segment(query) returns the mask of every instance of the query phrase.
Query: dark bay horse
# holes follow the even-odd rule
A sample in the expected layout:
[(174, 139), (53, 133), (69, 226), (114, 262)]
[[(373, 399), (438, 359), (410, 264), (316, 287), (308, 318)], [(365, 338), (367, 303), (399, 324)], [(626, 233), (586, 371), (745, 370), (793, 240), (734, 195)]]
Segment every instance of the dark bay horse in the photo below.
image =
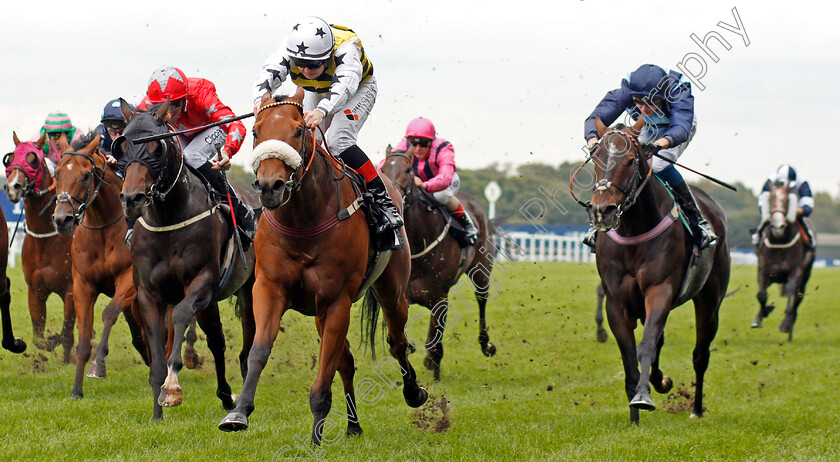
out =
[(63, 152), (56, 170), (56, 187), (57, 201), (52, 218), (56, 229), (63, 235), (73, 236), (71, 251), (72, 258), (73, 294), (79, 333), (79, 341), (76, 351), (76, 371), (72, 397), (83, 397), (84, 370), (91, 354), (94, 306), (99, 295), (103, 294), (111, 298), (102, 315), (104, 327), (96, 356), (87, 375), (91, 377), (102, 378), (106, 376), (105, 360), (108, 350), (110, 332), (120, 313), (124, 313), (132, 335), (132, 343), (148, 365), (147, 351), (139, 321), (135, 317), (136, 309), (130, 309), (137, 299), (132, 276), (131, 256), (124, 242), (126, 226), (118, 196), (123, 182), (106, 163), (105, 157), (98, 152), (99, 136), (95, 135), (84, 148), (74, 151), (62, 138), (58, 143)]
[[(485, 312), (495, 247), (490, 241), (492, 233), (486, 213), (476, 199), (466, 193), (457, 193), (466, 212), (472, 214), (479, 231), (479, 237), (475, 246), (469, 246), (463, 249), (449, 232), (450, 224), (441, 207), (429, 207), (419, 196), (426, 193), (415, 189), (412, 160), (405, 151), (391, 151), (390, 146), (386, 149), (386, 159), (380, 170), (402, 190), (405, 226), (412, 254), (412, 263), (408, 294), (409, 303), (419, 304), (430, 310), (429, 330), (425, 345), (412, 344), (428, 351), (423, 364), (434, 373), (435, 380), (440, 380), (440, 368), (444, 352), (443, 337), (449, 305), (448, 296), (451, 288), (465, 272), (475, 288), (475, 295), (479, 310), (479, 342), (484, 356), (493, 356), (497, 349), (489, 340), (485, 317)], [(459, 301), (465, 302), (459, 293)], [(434, 198), (429, 197), (430, 202), (435, 202)]]
[[(334, 158), (315, 142), (314, 134), (306, 129), (303, 118), (303, 89), (299, 87), (294, 98), (275, 100), (265, 93), (254, 126), (255, 148), (253, 166), (257, 177), (255, 185), (261, 192), (261, 200), (266, 210), (256, 234), (254, 245), (258, 254), (254, 292), (254, 309), (257, 331), (248, 361), (248, 373), (238, 405), (219, 424), (220, 429), (227, 431), (245, 430), (248, 426), (248, 417), (254, 409), (254, 396), (260, 375), (267, 362), (284, 313), (291, 308), (307, 316), (313, 316), (321, 340), (317, 375), (310, 391), (309, 402), (313, 418), (312, 438), (315, 444), (320, 444), (323, 428), (332, 404), (331, 386), (337, 370), (340, 374), (346, 399), (349, 435), (362, 433), (356, 409), (353, 381), (355, 371), (354, 360), (347, 338), (351, 305), (358, 295), (374, 252), (365, 215), (358, 212), (359, 201), (350, 178)], [(388, 328), (388, 342), (392, 358), (383, 358), (380, 364), (387, 362), (402, 375), (404, 399), (410, 407), (419, 407), (428, 399), (428, 393), (417, 384), (415, 372), (408, 359), (408, 344), (404, 330), (407, 318), (408, 302), (406, 295), (410, 272), (409, 249), (391, 251), (387, 265), (369, 289), (382, 308)], [(373, 339), (378, 308), (368, 292), (362, 314)], [(386, 182), (391, 198), (398, 197), (395, 186)]]
[(21, 353), (26, 350), (26, 345), (25, 341), (14, 336), (11, 320), (10, 311), (10, 304), (11, 300), (10, 289), (10, 281), (6, 274), (8, 259), (8, 228), (4, 213), (0, 213), (0, 249), (0, 285), (0, 318), (2, 321), (2, 347), (5, 349), (14, 353)]
[[(34, 142), (23, 142), (13, 133), (15, 152), (4, 157), (7, 179), (4, 189), (10, 201), (17, 203), (22, 199), (25, 213), (26, 233), (22, 248), (22, 269), (28, 289), (28, 305), (33, 328), (33, 344), (40, 349), (53, 350), (59, 342), (63, 348), (63, 360), (65, 364), (70, 363), (74, 340), (75, 312), (72, 291), (72, 267), (70, 253), (72, 237), (58, 234), (52, 223), (55, 197), (53, 180), (43, 156), (42, 148), (47, 141), (45, 134)], [(61, 333), (48, 339), (44, 338), (47, 298), (54, 292), (64, 301), (64, 320)]]
[[(586, 203), (592, 224), (603, 233), (596, 243), (597, 266), (605, 293), (608, 322), (621, 352), (625, 375), (625, 390), (630, 403), (630, 418), (632, 423), (639, 423), (639, 409), (654, 410), (655, 406), (650, 396), (650, 383), (660, 394), (671, 390), (672, 380), (663, 374), (659, 366), (659, 354), (664, 343), (664, 329), (669, 312), (689, 299), (694, 301), (696, 325), (696, 344), (692, 355), (695, 373), (695, 397), (692, 416), (702, 417), (704, 375), (709, 363), (711, 343), (717, 333), (720, 305), (729, 283), (730, 261), (723, 209), (701, 189), (693, 188), (699, 206), (719, 237), (719, 244), (698, 254), (696, 267), (689, 264), (694, 248), (692, 238), (680, 221), (675, 202), (663, 183), (652, 177), (649, 165), (650, 155), (637, 141), (636, 132), (620, 124), (609, 130), (597, 119), (596, 126), (601, 140), (591, 158), (595, 165), (596, 183), (591, 201)], [(642, 339), (637, 349), (634, 332), (638, 320), (644, 327)], [(687, 271), (694, 275), (686, 279)]]
[(769, 226), (764, 226), (757, 251), (758, 259), (758, 282), (759, 288), (757, 296), (760, 307), (751, 327), (761, 327), (763, 319), (767, 317), (774, 308), (773, 304), (767, 304), (767, 287), (774, 283), (782, 284), (781, 295), (787, 297), (785, 316), (779, 327), (780, 332), (788, 333), (788, 340), (792, 341), (794, 324), (797, 316), (798, 308), (804, 297), (806, 287), (815, 258), (815, 248), (812, 243), (806, 242), (810, 237), (796, 216), (796, 206), (789, 203), (789, 185), (775, 182), (771, 185), (770, 198), (771, 214)]
[[(123, 135), (114, 142), (114, 154), (125, 167), (125, 180), (119, 197), (127, 216), (139, 219), (134, 228), (131, 250), (134, 282), (138, 293), (139, 309), (150, 352), (150, 382), (154, 399), (154, 419), (162, 418), (162, 406), (175, 406), (181, 404), (183, 397), (177, 376), (183, 365), (181, 349), (187, 327), (194, 316), (207, 337), (207, 344), (214, 357), (217, 386), (216, 394), (226, 409), (232, 409), (236, 400), (225, 375), (225, 340), (220, 319), (218, 301), (236, 295), (242, 318), (244, 343), (240, 356), (241, 373), (244, 378), (253, 332), (251, 293), (253, 283), (254, 251), (252, 246), (241, 259), (230, 236), (233, 231), (230, 220), (223, 217), (230, 212), (213, 201), (209, 188), (199, 174), (186, 166), (177, 137), (135, 144), (131, 141), (150, 135), (169, 133), (169, 129), (165, 122), (170, 104), (166, 102), (141, 113), (132, 114), (127, 104), (123, 102), (123, 114), (129, 122)], [(255, 192), (234, 184), (245, 202), (258, 209), (259, 203)], [(172, 332), (168, 332), (167, 310), (171, 306)]]

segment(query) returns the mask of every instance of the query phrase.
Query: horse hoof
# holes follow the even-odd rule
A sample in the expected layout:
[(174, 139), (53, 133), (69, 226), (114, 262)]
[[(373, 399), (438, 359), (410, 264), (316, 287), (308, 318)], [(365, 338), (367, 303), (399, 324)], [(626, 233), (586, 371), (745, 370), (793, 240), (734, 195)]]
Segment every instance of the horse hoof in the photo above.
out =
[(652, 411), (656, 409), (656, 407), (652, 399), (649, 395), (645, 394), (637, 393), (630, 402), (629, 406), (636, 409), (643, 410)]
[(417, 408), (423, 405), (427, 401), (428, 397), (428, 393), (424, 387), (420, 386), (418, 388), (418, 394), (413, 399), (409, 399), (406, 395), (405, 398), (407, 405), (413, 408)]
[(690, 419), (697, 419), (702, 418), (702, 415), (699, 415), (693, 412), (689, 415)]
[(90, 367), (86, 375), (87, 377), (94, 378), (106, 378), (106, 369), (105, 364), (101, 364), (93, 362)]
[(73, 392), (72, 394), (71, 392), (71, 398), (76, 400), (84, 398), (83, 397), (83, 393), (77, 393)]
[(231, 412), (220, 422), (218, 426), (220, 430), (228, 432), (239, 431), (245, 430), (249, 427), (248, 419), (245, 415), (239, 412)]
[(346, 434), (348, 436), (353, 436), (362, 435), (363, 431), (361, 427), (357, 425), (352, 427), (348, 426), (348, 428)]
[(203, 359), (194, 349), (186, 348), (184, 354), (183, 363), (185, 368), (192, 369), (196, 369), (200, 367), (203, 363)]
[(13, 353), (19, 354), (25, 351), (27, 346), (26, 342), (20, 338), (15, 338), (14, 341), (8, 342), (3, 342), (3, 348)]
[(779, 331), (783, 333), (791, 333), (791, 323), (789, 323), (786, 319), (785, 321), (781, 323), (779, 327)]
[(601, 343), (605, 343), (608, 339), (608, 336), (606, 330), (602, 328), (601, 328), (597, 330), (597, 341)]
[(158, 405), (165, 407), (174, 407), (182, 404), (183, 399), (182, 396), (182, 392), (180, 387), (177, 387), (172, 390), (166, 390), (161, 387), (161, 393), (158, 399)]
[(491, 343), (488, 343), (486, 348), (482, 348), (482, 350), (483, 354), (487, 357), (491, 357), (495, 355), (497, 350), (495, 345)]
[(755, 319), (751, 324), (751, 328), (761, 328), (762, 326), (762, 321), (758, 319)]
[(673, 381), (667, 376), (663, 376), (661, 383), (657, 384), (653, 384), (655, 389), (658, 393), (663, 394), (668, 393), (672, 389), (673, 385)]

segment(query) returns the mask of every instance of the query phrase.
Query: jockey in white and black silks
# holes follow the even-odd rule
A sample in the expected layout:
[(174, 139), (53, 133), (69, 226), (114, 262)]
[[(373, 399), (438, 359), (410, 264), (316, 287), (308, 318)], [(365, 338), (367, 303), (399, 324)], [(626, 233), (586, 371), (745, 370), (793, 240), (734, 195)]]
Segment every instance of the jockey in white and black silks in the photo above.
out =
[[(695, 134), (697, 125), (690, 83), (682, 74), (674, 71), (667, 71), (656, 65), (644, 64), (621, 81), (621, 87), (607, 93), (586, 120), (584, 134), (588, 148), (592, 149), (599, 140), (595, 124), (596, 116), (609, 127), (624, 111), (635, 121), (640, 117), (644, 118), (645, 124), (638, 138), (639, 143), (651, 143), (661, 148), (657, 154), (675, 162), (686, 149)], [(688, 220), (700, 249), (716, 244), (717, 237), (709, 224), (701, 214), (695, 200), (682, 176), (671, 163), (659, 158), (653, 158), (651, 164), (654, 173), (669, 185)], [(596, 231), (592, 227), (584, 238), (584, 243), (594, 248)]]
[(298, 21), (289, 33), (283, 37), (278, 50), (267, 58), (254, 83), (253, 93), (255, 106), (259, 106), (262, 96), (267, 92), (273, 94), (287, 78), (305, 90), (304, 105), (304, 118), (307, 128), (312, 129), (319, 125), (324, 132), (326, 145), (350, 167), (363, 175), (368, 188), (381, 212), (376, 233), (392, 232), (403, 225), (403, 220), (387, 193), (383, 182), (369, 158), (357, 144), (358, 134), (374, 106), (377, 93), (377, 83), (373, 73), (373, 67), (365, 52), (360, 39), (350, 28), (329, 24), (319, 17), (305, 17)]
[(769, 197), (772, 183), (787, 185), (789, 192), (788, 222), (799, 221), (810, 237), (809, 244), (815, 246), (815, 234), (809, 223), (803, 219), (810, 216), (814, 207), (814, 200), (810, 186), (807, 180), (803, 179), (790, 164), (782, 164), (775, 172), (768, 177), (763, 186), (758, 198), (758, 203), (761, 214), (761, 220), (758, 227), (752, 237), (753, 245), (758, 246), (762, 230), (770, 222), (771, 208)]

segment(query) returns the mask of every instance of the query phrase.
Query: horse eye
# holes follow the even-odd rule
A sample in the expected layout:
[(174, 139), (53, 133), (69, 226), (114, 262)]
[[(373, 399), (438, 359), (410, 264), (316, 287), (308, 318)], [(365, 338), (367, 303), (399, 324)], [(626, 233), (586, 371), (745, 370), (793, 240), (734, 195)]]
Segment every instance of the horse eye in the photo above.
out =
[(90, 172), (86, 172), (82, 174), (81, 180), (85, 182), (89, 181), (91, 176)]
[(300, 138), (303, 136), (304, 132), (303, 128), (302, 127), (298, 127), (296, 131), (295, 136), (296, 138)]

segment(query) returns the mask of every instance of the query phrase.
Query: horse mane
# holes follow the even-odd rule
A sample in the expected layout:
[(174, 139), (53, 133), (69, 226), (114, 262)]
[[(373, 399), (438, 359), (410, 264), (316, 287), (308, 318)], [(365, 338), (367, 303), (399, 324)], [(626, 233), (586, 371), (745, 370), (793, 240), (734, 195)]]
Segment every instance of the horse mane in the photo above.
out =
[(71, 148), (75, 151), (79, 150), (83, 148), (89, 144), (94, 140), (98, 133), (96, 130), (90, 130), (83, 135), (79, 140), (71, 143)]

